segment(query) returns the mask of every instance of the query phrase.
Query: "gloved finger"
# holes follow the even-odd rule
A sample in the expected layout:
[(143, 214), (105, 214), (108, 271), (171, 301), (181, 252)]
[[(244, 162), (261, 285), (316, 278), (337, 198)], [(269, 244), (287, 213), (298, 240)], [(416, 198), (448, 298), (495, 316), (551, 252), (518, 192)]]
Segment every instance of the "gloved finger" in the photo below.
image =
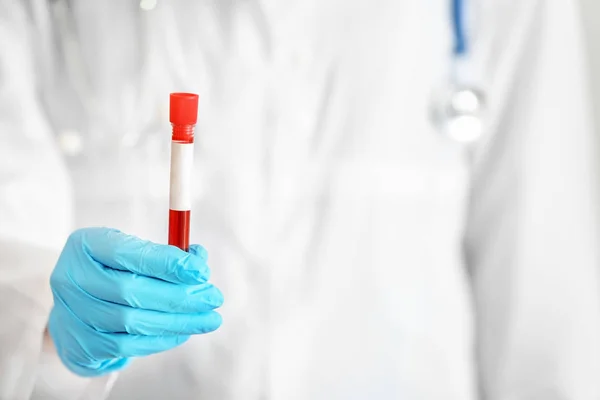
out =
[(206, 249), (202, 246), (198, 244), (191, 244), (190, 247), (189, 252), (195, 255), (200, 257), (206, 262), (208, 258), (208, 253)]
[(178, 247), (157, 244), (128, 235), (117, 230), (106, 228), (86, 228), (76, 231), (71, 235), (70, 240), (76, 246), (81, 246), (89, 257), (110, 268), (156, 278), (175, 283), (194, 284), (202, 283), (208, 280), (210, 272), (205, 260), (200, 256), (182, 251)]
[(124, 333), (100, 333), (101, 337), (101, 342), (106, 344), (103, 347), (106, 351), (105, 357), (118, 357), (122, 355), (129, 357), (141, 357), (150, 355), (173, 349), (188, 341), (191, 336), (185, 335), (151, 336), (135, 335)]
[[(123, 333), (111, 333), (99, 332), (88, 325), (68, 310), (63, 303), (53, 309), (54, 321), (50, 326), (50, 333), (55, 342), (59, 344), (58, 351), (63, 353), (65, 361), (83, 366), (91, 366), (90, 362), (98, 363), (97, 361), (146, 356), (172, 349), (184, 343), (189, 339), (190, 335), (176, 335), (156, 336), (134, 335)], [(60, 328), (63, 324), (69, 327), (68, 331)]]
[(216, 330), (221, 324), (221, 316), (217, 313), (212, 311), (180, 314), (141, 309), (108, 302), (94, 297), (87, 293), (77, 286), (73, 285), (68, 289), (54, 295), (63, 302), (63, 306), (67, 308), (84, 323), (101, 332), (116, 333), (126, 333), (153, 336), (186, 334), (186, 335), (207, 333)]
[(70, 272), (70, 277), (76, 282), (79, 287), (92, 296), (99, 299), (136, 308), (159, 311), (170, 313), (195, 313), (207, 311), (220, 307), (223, 303), (223, 295), (216, 287), (209, 283), (204, 283), (197, 285), (189, 285), (177, 284), (124, 271), (107, 268), (93, 260), (97, 265), (93, 268), (75, 269)]
[(115, 358), (100, 360), (92, 358), (91, 354), (96, 352), (92, 346), (98, 342), (86, 343), (87, 340), (95, 340), (96, 332), (75, 317), (72, 313), (62, 306), (60, 300), (57, 301), (58, 306), (53, 307), (48, 320), (48, 329), (58, 355), (65, 366), (72, 372), (80, 376), (87, 377), (94, 377), (121, 370), (130, 363), (130, 358), (119, 357)]

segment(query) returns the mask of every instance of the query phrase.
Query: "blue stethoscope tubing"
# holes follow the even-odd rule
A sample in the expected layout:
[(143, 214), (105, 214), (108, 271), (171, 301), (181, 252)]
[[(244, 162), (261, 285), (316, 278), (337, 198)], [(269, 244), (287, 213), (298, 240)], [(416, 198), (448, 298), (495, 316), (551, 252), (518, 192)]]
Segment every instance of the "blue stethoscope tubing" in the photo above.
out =
[(465, 25), (465, 0), (451, 0), (451, 6), (452, 26), (454, 37), (454, 56), (457, 57), (465, 55), (468, 51), (467, 44), (468, 46)]

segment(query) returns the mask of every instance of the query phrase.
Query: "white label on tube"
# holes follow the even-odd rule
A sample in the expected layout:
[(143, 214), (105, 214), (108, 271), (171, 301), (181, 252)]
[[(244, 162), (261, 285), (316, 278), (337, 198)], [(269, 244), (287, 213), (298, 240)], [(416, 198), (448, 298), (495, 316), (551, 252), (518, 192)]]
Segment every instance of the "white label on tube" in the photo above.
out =
[(169, 209), (179, 211), (186, 211), (191, 210), (191, 190), (192, 182), (191, 178), (193, 166), (193, 151), (194, 147), (193, 143), (180, 143), (172, 142), (171, 153), (170, 186), (170, 202)]

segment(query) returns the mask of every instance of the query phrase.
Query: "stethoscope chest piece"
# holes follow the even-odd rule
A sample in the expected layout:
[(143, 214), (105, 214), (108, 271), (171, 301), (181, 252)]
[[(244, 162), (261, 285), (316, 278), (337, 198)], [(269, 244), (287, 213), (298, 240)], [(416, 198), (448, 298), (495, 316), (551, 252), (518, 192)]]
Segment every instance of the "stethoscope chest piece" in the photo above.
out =
[(450, 4), (452, 33), (454, 33), (454, 41), (452, 51), (452, 55), (446, 75), (445, 83), (433, 95), (431, 102), (431, 118), (434, 126), (437, 131), (456, 142), (467, 144), (477, 142), (484, 134), (484, 123), (488, 99), (483, 89), (478, 59), (472, 48), (472, 41), (467, 28), (467, 19), (466, 0), (451, 0)]
[(466, 144), (475, 142), (483, 136), (484, 128), (483, 123), (486, 105), (486, 100), (482, 90), (473, 86), (461, 85), (450, 85), (434, 94), (431, 104), (431, 115), (432, 121), (437, 131), (443, 135), (457, 142)]

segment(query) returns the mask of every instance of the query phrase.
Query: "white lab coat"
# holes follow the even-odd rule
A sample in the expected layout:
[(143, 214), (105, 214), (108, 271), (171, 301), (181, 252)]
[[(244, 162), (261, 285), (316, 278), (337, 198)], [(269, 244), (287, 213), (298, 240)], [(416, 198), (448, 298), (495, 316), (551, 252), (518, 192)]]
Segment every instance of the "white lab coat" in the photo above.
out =
[(69, 399), (99, 391), (106, 380), (83, 380), (63, 371), (50, 353), (39, 354), (45, 315), (52, 304), (45, 284), (55, 257), (37, 248), (58, 249), (70, 228), (93, 225), (112, 226), (162, 243), (166, 240), (169, 160), (168, 92), (184, 90), (201, 93), (197, 134), (192, 239), (208, 247), (214, 281), (225, 293), (224, 326), (214, 334), (196, 337), (176, 350), (137, 360), (116, 379), (109, 399), (293, 400), (298, 399), (589, 400), (600, 397), (600, 320), (595, 189), (596, 177), (579, 19), (573, 1), (479, 1), (473, 53), (490, 101), (486, 139), (467, 149), (438, 135), (427, 118), (432, 92), (448, 73), (451, 41), (447, 0), (159, 1), (154, 11), (140, 11), (137, 1), (56, 2), (8, 1), (0, 3), (0, 334), (0, 399)]

